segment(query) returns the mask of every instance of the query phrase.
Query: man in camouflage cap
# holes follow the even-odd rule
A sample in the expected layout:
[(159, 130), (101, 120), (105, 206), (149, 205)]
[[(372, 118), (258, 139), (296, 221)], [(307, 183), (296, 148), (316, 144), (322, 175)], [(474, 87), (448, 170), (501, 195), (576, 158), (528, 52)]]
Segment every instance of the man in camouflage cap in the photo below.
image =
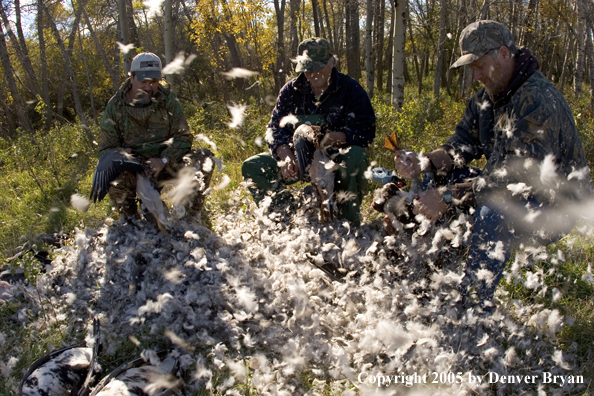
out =
[(503, 25), (495, 21), (482, 20), (471, 24), (464, 29), (460, 38), (460, 47), (462, 51), (462, 55), (450, 68), (457, 68), (461, 66), (468, 65), (477, 60), (482, 56), (486, 54), (490, 51), (505, 46), (516, 51), (513, 37), (510, 31)]
[[(473, 214), (474, 221), (463, 284), (463, 295), (475, 297), (490, 311), (494, 293), (512, 249), (522, 243), (537, 243), (546, 244), (559, 240), (573, 228), (576, 218), (568, 208), (590, 195), (590, 179), (584, 151), (570, 108), (563, 96), (538, 70), (538, 62), (527, 48), (517, 49), (509, 29), (496, 21), (482, 20), (471, 24), (462, 31), (460, 40), (461, 56), (451, 67), (470, 66), (474, 79), (481, 82), (483, 86), (468, 102), (463, 118), (457, 125), (454, 133), (443, 146), (423, 157), (411, 151), (397, 151), (395, 158), (396, 169), (402, 176), (411, 179), (421, 174), (434, 175), (434, 188), (427, 188), (416, 196), (414, 212), (434, 221), (440, 220), (444, 214), (465, 210)], [(487, 164), (481, 169), (471, 168), (466, 165), (485, 156)]]
[(355, 225), (360, 223), (359, 212), (362, 199), (367, 190), (367, 181), (364, 176), (369, 163), (365, 150), (375, 138), (375, 115), (367, 94), (357, 81), (337, 70), (335, 66), (336, 61), (328, 41), (323, 38), (309, 38), (299, 44), (295, 70), (299, 75), (284, 85), (279, 94), (267, 129), (266, 138), (270, 151), (249, 158), (242, 164), (242, 173), (244, 178), (253, 182), (250, 188), (254, 200), (258, 203), (267, 195), (273, 195), (273, 204), (281, 204), (289, 198), (285, 186), (300, 180), (309, 181), (305, 170), (311, 166), (312, 157), (296, 150), (295, 131), (305, 124), (322, 134), (319, 138), (319, 147), (338, 165), (334, 171), (334, 191), (343, 198), (338, 203), (339, 217), (345, 218)]
[[(205, 198), (204, 192), (208, 187), (214, 168), (213, 153), (206, 149), (192, 149), (193, 137), (180, 104), (174, 93), (162, 83), (162, 65), (159, 57), (152, 53), (139, 53), (132, 61), (130, 75), (107, 104), (100, 125), (101, 129), (98, 138), (98, 151), (100, 155), (114, 149), (120, 149), (127, 152), (146, 164), (147, 170), (158, 183), (174, 179), (182, 168), (192, 165), (196, 170), (200, 180), (193, 196), (189, 194), (190, 201), (187, 206), (191, 215), (201, 209)], [(108, 190), (111, 199), (120, 216), (126, 218), (140, 217), (137, 211), (136, 179), (131, 172), (126, 171), (121, 173)]]
[(301, 42), (298, 48), (297, 64), (294, 70), (298, 73), (305, 72), (313, 72), (321, 70), (325, 68), (332, 57), (331, 47), (328, 41), (323, 38), (310, 38)]

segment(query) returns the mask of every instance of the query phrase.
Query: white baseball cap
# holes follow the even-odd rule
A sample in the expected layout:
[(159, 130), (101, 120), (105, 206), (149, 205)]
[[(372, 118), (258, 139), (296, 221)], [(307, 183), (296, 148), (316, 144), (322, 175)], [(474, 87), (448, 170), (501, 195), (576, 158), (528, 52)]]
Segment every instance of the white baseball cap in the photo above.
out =
[(133, 58), (130, 71), (135, 73), (137, 80), (141, 82), (148, 79), (154, 79), (161, 80), (162, 78), (161, 72), (162, 68), (162, 64), (160, 58), (156, 54), (148, 52), (137, 54), (134, 58)]

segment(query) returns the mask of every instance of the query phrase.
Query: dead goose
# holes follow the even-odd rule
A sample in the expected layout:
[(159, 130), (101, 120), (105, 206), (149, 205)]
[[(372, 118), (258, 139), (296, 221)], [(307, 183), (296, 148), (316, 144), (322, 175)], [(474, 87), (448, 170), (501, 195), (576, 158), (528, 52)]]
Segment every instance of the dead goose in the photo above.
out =
[(179, 363), (177, 359), (168, 355), (170, 351), (161, 351), (156, 354), (159, 360), (154, 365), (151, 358), (148, 363), (144, 358), (140, 357), (122, 365), (103, 378), (93, 390), (90, 396), (170, 396), (179, 395), (177, 389), (181, 382), (175, 375), (178, 370)]
[(320, 218), (323, 223), (329, 222), (334, 219), (336, 200), (334, 192), (334, 170), (335, 164), (320, 145), (323, 134), (322, 130), (319, 131), (308, 124), (303, 124), (296, 129), (293, 138), (293, 142), (295, 149), (301, 179), (306, 181), (309, 180), (314, 187), (319, 200)]
[(95, 364), (100, 346), (100, 339), (99, 322), (95, 318), (93, 328), (93, 337), (86, 347), (84, 342), (55, 350), (35, 361), (29, 368), (23, 377), (19, 387), (19, 396), (69, 396), (73, 395), (82, 396), (88, 395), (88, 385), (92, 380)]

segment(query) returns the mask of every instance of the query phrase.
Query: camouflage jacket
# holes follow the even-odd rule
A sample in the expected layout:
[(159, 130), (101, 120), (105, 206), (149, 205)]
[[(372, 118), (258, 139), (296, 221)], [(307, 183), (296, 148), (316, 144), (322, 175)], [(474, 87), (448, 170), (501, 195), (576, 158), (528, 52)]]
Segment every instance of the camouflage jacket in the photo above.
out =
[(179, 102), (174, 93), (161, 85), (153, 101), (149, 106), (141, 108), (133, 107), (127, 104), (127, 94), (132, 85), (128, 78), (108, 103), (104, 112), (100, 125), (101, 130), (98, 139), (99, 153), (111, 148), (131, 148), (133, 153), (145, 159), (153, 157), (169, 157), (173, 163), (180, 162), (183, 156), (190, 151), (193, 138)]
[(267, 135), (267, 142), (274, 156), (276, 157), (276, 148), (283, 144), (292, 144), (294, 131), (296, 126), (289, 123), (281, 127), (281, 121), (285, 116), (294, 115), (302, 119), (304, 115), (308, 120), (317, 115), (330, 130), (345, 132), (347, 146), (354, 145), (364, 147), (369, 146), (375, 137), (376, 118), (370, 101), (366, 92), (358, 82), (349, 76), (339, 72), (333, 67), (331, 78), (331, 84), (318, 101), (312, 92), (310, 84), (303, 73), (283, 86), (280, 92), (268, 126)]
[(484, 202), (493, 194), (500, 194), (522, 200), (531, 197), (548, 204), (583, 198), (590, 193), (590, 179), (584, 151), (570, 107), (563, 96), (543, 74), (536, 70), (518, 89), (507, 104), (496, 109), (484, 88), (475, 94), (468, 103), (463, 119), (459, 122), (454, 133), (444, 145), (457, 165), (464, 165), (475, 159), (479, 159), (484, 155), (487, 161), (481, 175), (475, 181), (473, 187), (478, 202)]

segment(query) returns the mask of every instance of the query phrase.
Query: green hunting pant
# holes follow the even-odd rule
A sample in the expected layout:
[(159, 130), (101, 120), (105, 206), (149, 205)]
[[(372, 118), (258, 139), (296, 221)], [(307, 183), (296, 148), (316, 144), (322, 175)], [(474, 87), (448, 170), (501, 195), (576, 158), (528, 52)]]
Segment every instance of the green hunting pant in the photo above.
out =
[[(348, 220), (354, 225), (360, 225), (360, 207), (364, 196), (367, 192), (368, 182), (364, 175), (370, 163), (364, 148), (359, 146), (351, 146), (349, 152), (331, 157), (335, 163), (339, 165), (338, 169), (334, 171), (335, 179), (335, 192), (347, 192), (353, 194), (346, 194), (347, 199), (338, 199), (339, 216)], [(270, 152), (265, 152), (248, 158), (242, 165), (242, 174), (245, 180), (251, 179), (254, 184), (249, 190), (257, 204), (270, 192), (275, 193), (282, 191), (287, 184), (292, 184), (298, 180), (288, 182), (282, 178), (280, 168)]]

